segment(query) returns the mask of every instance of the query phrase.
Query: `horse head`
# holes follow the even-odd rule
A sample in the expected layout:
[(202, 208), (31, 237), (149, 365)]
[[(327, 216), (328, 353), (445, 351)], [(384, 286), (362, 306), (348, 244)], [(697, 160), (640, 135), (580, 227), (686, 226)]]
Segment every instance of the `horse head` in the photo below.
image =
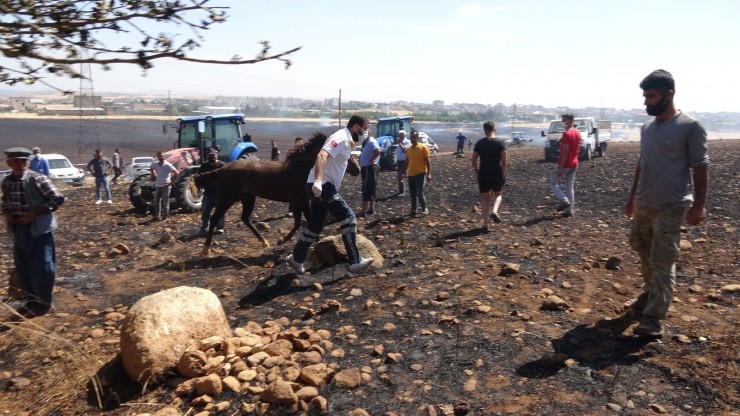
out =
[(317, 131), (308, 141), (291, 149), (286, 156), (285, 163), (303, 161), (310, 163), (311, 168), (315, 162), (317, 156), (324, 144), (327, 138), (325, 134)]

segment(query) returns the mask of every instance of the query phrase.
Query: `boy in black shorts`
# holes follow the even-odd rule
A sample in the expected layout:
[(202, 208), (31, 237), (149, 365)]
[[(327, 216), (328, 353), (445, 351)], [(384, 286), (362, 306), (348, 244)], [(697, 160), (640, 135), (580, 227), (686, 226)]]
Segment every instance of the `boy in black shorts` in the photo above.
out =
[[(476, 142), (471, 161), (481, 195), (481, 207), (483, 222), (483, 229), (487, 231), (489, 227), (489, 214), (492, 206), (492, 213), (490, 213), (490, 219), (497, 223), (501, 223), (501, 218), (498, 213), (502, 200), (502, 188), (505, 182), (505, 176), (507, 164), (507, 154), (505, 140), (495, 137), (495, 124), (491, 121), (486, 121), (483, 126), (485, 137)], [(480, 166), (478, 161), (480, 158)]]

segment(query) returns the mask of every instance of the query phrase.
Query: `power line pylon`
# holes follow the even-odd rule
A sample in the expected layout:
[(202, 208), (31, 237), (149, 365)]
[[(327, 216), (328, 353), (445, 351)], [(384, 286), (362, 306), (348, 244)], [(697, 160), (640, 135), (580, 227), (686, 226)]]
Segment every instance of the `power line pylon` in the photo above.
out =
[[(79, 95), (75, 101), (79, 112), (79, 154), (81, 155), (86, 152), (89, 147), (95, 146), (96, 150), (100, 148), (100, 141), (97, 120), (97, 108), (101, 105), (100, 101), (94, 94), (93, 83), (90, 65), (89, 63), (80, 63), (80, 75), (81, 73)], [(82, 47), (81, 52), (84, 57), (88, 56), (87, 50)]]

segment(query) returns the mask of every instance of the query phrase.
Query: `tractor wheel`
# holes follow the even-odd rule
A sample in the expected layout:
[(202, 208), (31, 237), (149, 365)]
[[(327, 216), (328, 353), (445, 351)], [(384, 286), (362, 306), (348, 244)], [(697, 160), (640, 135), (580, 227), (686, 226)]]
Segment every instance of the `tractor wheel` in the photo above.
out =
[(154, 195), (155, 187), (150, 174), (144, 174), (135, 178), (130, 184), (128, 194), (129, 194), (129, 198), (136, 211), (142, 214), (146, 214), (148, 212), (153, 210), (154, 204)]
[(173, 196), (179, 208), (185, 213), (199, 212), (201, 208), (202, 195), (201, 190), (196, 187), (192, 177), (197, 171), (193, 169), (189, 169), (180, 173), (177, 177), (172, 191), (174, 195)]
[(256, 152), (245, 152), (241, 154), (238, 159), (251, 159), (256, 160), (258, 159), (256, 154), (254, 153)]

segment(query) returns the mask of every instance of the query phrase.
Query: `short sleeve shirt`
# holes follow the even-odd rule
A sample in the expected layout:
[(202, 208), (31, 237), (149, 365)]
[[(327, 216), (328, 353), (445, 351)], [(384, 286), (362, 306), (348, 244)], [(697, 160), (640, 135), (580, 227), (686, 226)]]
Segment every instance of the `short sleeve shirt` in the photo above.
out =
[[(401, 149), (399, 145), (396, 148), (396, 160), (399, 161), (405, 161), (407, 156), (406, 157), (406, 152)], [(408, 149), (411, 145), (411, 143), (409, 139), (405, 138), (402, 142), (404, 148)]]
[(169, 162), (165, 160), (161, 166), (158, 160), (153, 162), (151, 166), (155, 171), (157, 176), (155, 186), (158, 187), (163, 187), (168, 186), (171, 182), (171, 174), (176, 168)]
[[(337, 190), (340, 188), (348, 162), (354, 142), (351, 137), (351, 133), (347, 127), (332, 134), (326, 141), (322, 149), (329, 153), (326, 163), (323, 170), (323, 183), (330, 182), (334, 185)], [(309, 173), (307, 183), (313, 183), (315, 179), (315, 165)]]
[(566, 157), (563, 167), (569, 169), (578, 167), (578, 156), (580, 151), (581, 139), (579, 131), (575, 128), (571, 128), (564, 132), (560, 142), (560, 152), (564, 149), (564, 144), (567, 144), (569, 148), (569, 152)]
[(361, 167), (365, 167), (377, 164), (380, 156), (374, 157), (375, 151), (380, 151), (381, 149), (376, 139), (372, 137), (370, 137), (365, 144), (361, 153), (359, 162)]
[(425, 159), (430, 156), (430, 152), (426, 145), (417, 142), (417, 146), (411, 146), (408, 148), (406, 153), (408, 162), (408, 170), (407, 172), (408, 176), (413, 176), (427, 173)]
[(709, 166), (709, 161), (706, 131), (699, 121), (681, 111), (676, 117), (658, 123), (654, 118), (642, 125), (640, 146), (641, 152), (639, 163), (640, 174), (635, 191), (635, 199), (639, 204), (656, 209), (671, 207), (688, 207), (693, 199), (690, 168)]
[(479, 175), (489, 175), (493, 174), (497, 175), (501, 175), (501, 152), (507, 150), (506, 145), (503, 139), (496, 137), (490, 138), (484, 137), (476, 142), (473, 150), (479, 155), (480, 164), (479, 169)]

